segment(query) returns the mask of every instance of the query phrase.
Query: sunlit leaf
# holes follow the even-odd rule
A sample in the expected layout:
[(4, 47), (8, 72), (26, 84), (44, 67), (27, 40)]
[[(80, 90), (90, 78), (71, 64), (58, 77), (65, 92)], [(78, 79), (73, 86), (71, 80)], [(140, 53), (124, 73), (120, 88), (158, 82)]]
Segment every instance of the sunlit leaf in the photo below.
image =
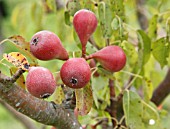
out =
[(139, 67), (141, 67), (146, 64), (150, 57), (151, 49), (151, 41), (147, 34), (143, 31), (142, 30), (138, 30), (137, 32), (139, 41)]
[(8, 54), (4, 54), (3, 56), (7, 61), (11, 63), (18, 68), (20, 68), (24, 70), (28, 70), (29, 68), (29, 64), (25, 56), (18, 52), (12, 52)]
[(152, 43), (152, 53), (154, 57), (160, 64), (162, 68), (167, 64), (167, 59), (169, 55), (170, 52), (169, 49), (170, 46), (168, 42), (167, 42), (165, 37), (161, 38)]
[[(23, 74), (22, 75), (21, 74), (19, 78), (18, 78), (16, 82), (18, 86), (19, 86), (24, 89), (26, 88), (25, 85), (25, 80)], [(11, 75), (15, 74), (18, 69), (19, 68), (14, 67), (11, 67), (10, 70)]]
[(76, 108), (77, 108), (80, 115), (85, 115), (89, 113), (93, 104), (93, 98), (92, 91), (90, 83), (89, 83), (83, 88), (79, 89), (75, 89), (76, 101)]
[(154, 15), (150, 20), (149, 22), (148, 35), (151, 39), (156, 39), (157, 35), (157, 25), (158, 15)]

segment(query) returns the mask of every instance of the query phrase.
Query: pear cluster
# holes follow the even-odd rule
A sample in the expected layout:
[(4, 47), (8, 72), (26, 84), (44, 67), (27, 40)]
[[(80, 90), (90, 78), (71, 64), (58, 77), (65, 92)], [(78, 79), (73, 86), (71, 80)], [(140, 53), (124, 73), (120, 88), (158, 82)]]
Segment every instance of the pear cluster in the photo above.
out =
[[(65, 61), (60, 69), (60, 73), (61, 79), (65, 85), (71, 88), (77, 89), (82, 88), (88, 84), (90, 80), (91, 76), (91, 70), (87, 60), (91, 59), (95, 59), (105, 69), (111, 72), (117, 72), (121, 70), (125, 66), (126, 62), (126, 56), (124, 52), (121, 47), (113, 45), (111, 46), (107, 46), (96, 52), (86, 57), (86, 45), (90, 37), (95, 31), (98, 23), (95, 14), (91, 11), (86, 9), (82, 9), (75, 13), (73, 20), (73, 25), (76, 32), (80, 40), (82, 47), (82, 57), (74, 58), (69, 58), (68, 52), (66, 50), (63, 46), (58, 36), (52, 32), (45, 30), (36, 33), (32, 38), (30, 42), (30, 51), (37, 59), (46, 61), (54, 59), (57, 59)], [(56, 82), (52, 74), (48, 69), (41, 67), (30, 67), (26, 80), (26, 85), (27, 89), (30, 93), (36, 97), (41, 98), (46, 98), (50, 96), (54, 91), (56, 87)]]

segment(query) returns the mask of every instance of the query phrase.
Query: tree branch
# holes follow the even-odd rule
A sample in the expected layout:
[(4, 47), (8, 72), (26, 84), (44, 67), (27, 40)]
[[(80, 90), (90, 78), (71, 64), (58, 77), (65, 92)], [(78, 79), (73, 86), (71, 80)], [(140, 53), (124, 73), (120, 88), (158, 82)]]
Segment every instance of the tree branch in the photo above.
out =
[(9, 81), (5, 81), (5, 78), (1, 78), (4, 76), (0, 76), (0, 98), (4, 101), (6, 102), (14, 108), (19, 112), (37, 121), (38, 122), (48, 125), (51, 125), (56, 127), (59, 129), (82, 129), (81, 125), (79, 123), (75, 117), (73, 111), (74, 110), (66, 109), (63, 105), (59, 105), (49, 102), (36, 98), (27, 92), (23, 89), (13, 83), (12, 83)]
[(162, 82), (155, 90), (151, 99), (151, 101), (157, 105), (158, 107), (160, 105), (165, 98), (169, 95), (170, 91), (170, 69), (169, 69), (165, 78)]

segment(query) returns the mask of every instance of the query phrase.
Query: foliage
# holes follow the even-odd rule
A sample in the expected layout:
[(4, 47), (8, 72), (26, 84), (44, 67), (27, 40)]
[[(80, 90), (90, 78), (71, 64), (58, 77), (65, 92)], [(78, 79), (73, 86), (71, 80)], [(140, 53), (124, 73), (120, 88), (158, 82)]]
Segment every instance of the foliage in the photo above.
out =
[[(107, 118), (110, 126), (113, 116), (106, 111), (107, 107), (111, 105), (111, 99), (109, 79), (114, 81), (115, 98), (123, 92), (123, 108), (124, 116), (118, 116), (117, 121), (124, 117), (125, 119), (126, 126), (131, 129), (152, 129), (159, 128), (161, 129), (169, 127), (168, 121), (164, 121), (165, 117), (169, 117), (170, 112), (166, 109), (159, 110), (150, 100), (154, 89), (158, 86), (165, 76), (165, 74), (170, 65), (170, 11), (168, 8), (170, 4), (169, 0), (162, 0), (156, 3), (154, 0), (146, 2), (145, 8), (149, 11), (145, 12), (149, 22), (147, 31), (140, 29), (140, 25), (136, 13), (136, 6), (134, 0), (130, 1), (116, 0), (111, 1), (107, 0), (103, 1), (97, 0), (84, 0), (80, 1), (76, 0), (68, 0), (66, 7), (66, 9), (57, 10), (53, 0), (47, 0), (46, 2), (30, 0), (28, 1), (17, 1), (10, 4), (10, 0), (5, 1), (10, 8), (9, 8), (12, 13), (9, 17), (3, 19), (2, 30), (4, 37), (10, 37), (3, 41), (4, 53), (12, 54), (12, 52), (18, 52), (27, 59), (28, 62), (32, 65), (41, 65), (51, 70), (56, 77), (64, 61), (55, 60), (44, 62), (36, 59), (29, 54), (25, 48), (28, 48), (27, 44), (33, 34), (40, 30), (49, 30), (57, 34), (60, 38), (64, 46), (69, 53), (69, 57), (80, 57), (81, 49), (80, 42), (74, 30), (72, 23), (73, 16), (76, 11), (82, 8), (87, 8), (96, 14), (98, 21), (98, 25), (93, 37), (97, 47), (96, 47), (88, 42), (87, 47), (87, 54), (89, 55), (102, 48), (108, 45), (117, 45), (123, 48), (127, 57), (127, 62), (125, 67), (122, 71), (115, 73), (111, 73), (103, 69), (97, 61), (96, 69), (100, 76), (96, 77), (92, 76), (91, 82), (84, 89), (76, 90), (77, 106), (80, 110), (78, 115), (86, 115), (78, 117), (82, 125), (87, 125), (89, 129), (91, 124), (92, 125), (96, 124), (100, 119)], [(5, 75), (11, 75), (10, 70), (15, 71), (13, 65), (3, 59), (2, 54), (1, 57), (0, 68)], [(57, 103), (61, 103), (64, 97), (61, 86), (48, 101), (53, 99)], [(25, 80), (22, 75), (17, 83), (19, 84)], [(60, 84), (61, 80), (59, 79), (57, 83)], [(19, 34), (23, 36), (15, 36)], [(142, 93), (140, 97), (138, 93)], [(59, 97), (59, 101), (55, 99)], [(24, 87), (22, 83), (20, 86)], [(15, 5), (13, 8), (12, 4)], [(92, 105), (92, 100), (94, 101)]]

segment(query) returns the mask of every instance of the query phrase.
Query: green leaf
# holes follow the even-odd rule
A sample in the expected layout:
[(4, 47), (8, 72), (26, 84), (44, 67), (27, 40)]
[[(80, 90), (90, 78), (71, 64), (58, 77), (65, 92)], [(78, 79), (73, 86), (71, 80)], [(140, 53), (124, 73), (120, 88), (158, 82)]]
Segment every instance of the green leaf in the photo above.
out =
[(135, 51), (135, 46), (133, 44), (126, 41), (124, 41), (121, 43), (121, 47), (122, 46), (127, 58), (127, 63), (128, 61), (129, 66), (135, 66), (138, 60), (138, 54), (136, 50)]
[(75, 89), (76, 101), (76, 107), (80, 115), (85, 115), (89, 113), (93, 104), (93, 98), (92, 91), (90, 83), (89, 83), (83, 88), (79, 89)]
[(158, 15), (154, 15), (150, 20), (149, 22), (148, 35), (152, 40), (155, 40), (157, 36), (157, 25)]
[(112, 8), (113, 12), (115, 12), (115, 14), (121, 18), (123, 22), (125, 19), (125, 13), (124, 4), (124, 0), (111, 0), (110, 3), (110, 4)]
[(109, 4), (102, 2), (100, 2), (98, 8), (99, 18), (100, 24), (102, 28), (103, 36), (105, 38), (109, 38), (111, 37), (113, 32), (112, 27), (111, 25), (114, 17), (114, 14), (111, 10), (111, 8)]
[(65, 20), (65, 24), (69, 26), (71, 25), (70, 19), (70, 15), (68, 11), (65, 11), (64, 16)]
[(149, 80), (149, 79), (145, 77), (144, 80), (144, 100), (147, 102), (149, 102), (152, 96), (153, 92), (153, 86), (151, 80)]
[(137, 32), (139, 41), (139, 61), (138, 59), (139, 63), (139, 67), (141, 67), (146, 64), (150, 57), (151, 49), (151, 41), (147, 34), (143, 31), (142, 30), (138, 30)]
[(81, 4), (80, 6), (79, 0), (68, 0), (66, 5), (67, 9), (68, 13), (69, 11), (70, 16), (74, 16), (74, 15), (77, 11), (81, 9)]
[[(123, 98), (123, 108), (125, 115), (125, 121), (128, 128), (133, 129), (147, 129), (145, 128), (153, 129), (160, 128), (159, 121), (159, 116), (158, 111), (157, 111), (155, 106), (151, 103), (149, 104), (143, 101), (139, 96), (139, 95), (132, 91), (127, 91), (129, 90), (125, 91)], [(154, 121), (155, 122), (154, 124), (150, 123), (150, 121)]]
[(160, 64), (162, 68), (167, 64), (167, 59), (169, 55), (170, 52), (169, 49), (170, 46), (168, 42), (167, 42), (165, 37), (161, 38), (152, 43), (152, 53), (154, 57)]
[(142, 122), (142, 121), (143, 105), (141, 101), (141, 99), (135, 92), (129, 91), (125, 91), (123, 98), (123, 108), (125, 115), (125, 121), (127, 126), (131, 129), (139, 129), (140, 126), (140, 129), (144, 129), (144, 126)]

